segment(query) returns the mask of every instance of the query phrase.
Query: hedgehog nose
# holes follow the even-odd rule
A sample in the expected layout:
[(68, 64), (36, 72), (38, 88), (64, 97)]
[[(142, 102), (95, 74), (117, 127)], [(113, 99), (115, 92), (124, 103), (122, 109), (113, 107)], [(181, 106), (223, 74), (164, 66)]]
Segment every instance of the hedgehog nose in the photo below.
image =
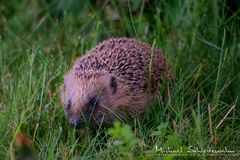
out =
[(73, 128), (79, 129), (83, 127), (83, 123), (80, 119), (74, 118), (69, 118), (69, 125)]

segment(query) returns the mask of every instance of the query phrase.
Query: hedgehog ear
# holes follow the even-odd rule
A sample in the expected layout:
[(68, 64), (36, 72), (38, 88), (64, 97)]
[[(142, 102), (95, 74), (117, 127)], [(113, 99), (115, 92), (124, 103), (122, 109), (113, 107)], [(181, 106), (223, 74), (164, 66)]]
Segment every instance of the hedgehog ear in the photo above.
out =
[(117, 80), (115, 76), (111, 76), (110, 81), (110, 85), (109, 83), (111, 90), (112, 88), (112, 94), (115, 94), (117, 90)]

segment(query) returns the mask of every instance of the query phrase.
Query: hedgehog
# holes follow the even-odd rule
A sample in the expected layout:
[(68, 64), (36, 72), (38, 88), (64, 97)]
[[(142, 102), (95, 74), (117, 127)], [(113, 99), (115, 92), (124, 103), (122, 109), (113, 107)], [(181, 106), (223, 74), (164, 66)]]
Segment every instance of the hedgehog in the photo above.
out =
[(132, 118), (138, 115), (142, 115), (158, 97), (164, 78), (170, 81), (174, 81), (174, 76), (163, 55), (161, 50), (157, 49), (146, 43), (144, 43), (132, 38), (113, 38), (104, 41), (99, 44), (77, 60), (69, 71), (64, 75), (64, 82), (61, 93), (61, 100), (64, 105), (64, 111), (71, 126), (78, 129), (87, 127), (94, 129), (97, 127), (109, 127), (114, 120), (123, 120), (125, 116)]

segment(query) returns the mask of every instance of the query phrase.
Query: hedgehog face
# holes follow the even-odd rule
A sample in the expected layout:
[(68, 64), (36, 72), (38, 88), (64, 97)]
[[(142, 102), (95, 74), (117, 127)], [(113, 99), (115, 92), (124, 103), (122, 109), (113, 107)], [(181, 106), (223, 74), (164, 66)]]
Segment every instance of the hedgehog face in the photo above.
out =
[(117, 104), (113, 104), (116, 100), (117, 94), (119, 93), (118, 89), (118, 85), (116, 77), (111, 75), (91, 75), (90, 77), (86, 78), (79, 77), (75, 75), (70, 72), (70, 73), (65, 76), (64, 85), (61, 98), (64, 105), (64, 110), (69, 122), (70, 126), (77, 128), (81, 128), (87, 125), (91, 128), (95, 128), (100, 125), (101, 126), (108, 126), (110, 121), (111, 123), (113, 118), (114, 120), (114, 116), (109, 115), (114, 108), (117, 108)]

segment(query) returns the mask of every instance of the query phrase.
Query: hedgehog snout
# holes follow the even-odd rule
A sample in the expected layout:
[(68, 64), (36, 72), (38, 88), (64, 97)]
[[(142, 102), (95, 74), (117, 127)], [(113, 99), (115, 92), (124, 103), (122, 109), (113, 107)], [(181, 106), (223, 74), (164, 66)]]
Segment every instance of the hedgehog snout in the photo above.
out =
[(77, 112), (76, 114), (76, 110), (74, 113), (71, 109), (72, 105), (72, 101), (69, 99), (65, 105), (64, 111), (67, 118), (70, 126), (73, 128), (74, 128), (78, 129), (83, 127), (83, 122), (79, 117)]

